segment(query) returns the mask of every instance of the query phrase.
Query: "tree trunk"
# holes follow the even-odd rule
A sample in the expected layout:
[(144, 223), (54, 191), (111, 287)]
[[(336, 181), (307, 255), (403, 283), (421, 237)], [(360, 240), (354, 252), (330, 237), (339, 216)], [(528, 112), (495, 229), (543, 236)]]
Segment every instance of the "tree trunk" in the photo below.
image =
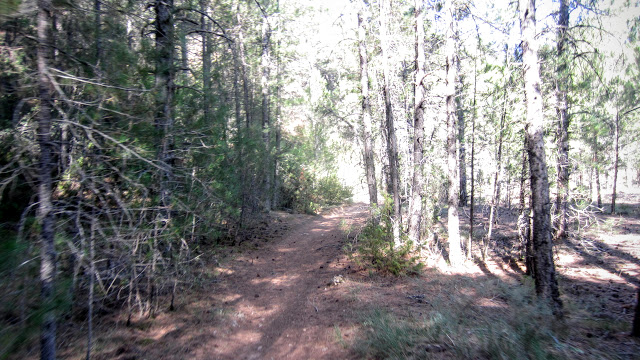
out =
[(534, 276), (533, 255), (533, 249), (531, 239), (531, 221), (530, 210), (526, 206), (526, 189), (527, 167), (527, 151), (526, 134), (525, 134), (522, 152), (522, 167), (520, 181), (519, 208), (519, 216), (517, 222), (518, 231), (521, 244), (524, 246), (525, 270), (526, 275)]
[(173, 62), (174, 56), (174, 29), (172, 11), (173, 13), (173, 0), (157, 0), (155, 6), (156, 17), (155, 22), (155, 42), (157, 54), (155, 81), (156, 102), (155, 119), (155, 126), (159, 131), (161, 139), (158, 154), (158, 159), (162, 165), (160, 197), (165, 219), (163, 221), (168, 221), (170, 216), (171, 198), (170, 186), (173, 176), (172, 164), (173, 160), (173, 139), (172, 132), (173, 128), (172, 105), (175, 87), (174, 82), (175, 71)]
[(597, 206), (598, 208), (602, 208), (602, 201), (601, 192), (600, 177), (599, 164), (598, 162), (599, 158), (598, 154), (599, 148), (598, 144), (597, 135), (594, 139), (594, 146), (593, 161), (595, 172), (595, 186)]
[(281, 48), (281, 38), (283, 22), (282, 23), (279, 4), (281, 3), (277, 0), (277, 15), (276, 38), (277, 39), (275, 47), (276, 69), (276, 89), (275, 100), (276, 105), (275, 124), (275, 152), (273, 160), (273, 193), (272, 208), (279, 208), (280, 198), (280, 192), (281, 182), (279, 178), (279, 164), (281, 149), (281, 74), (282, 69), (280, 52)]
[(544, 121), (540, 75), (537, 52), (538, 48), (536, 40), (535, 0), (520, 0), (520, 19), (522, 39), (524, 79), (527, 114), (527, 120), (526, 131), (531, 182), (533, 221), (532, 239), (534, 255), (535, 277), (535, 288), (539, 297), (548, 302), (557, 318), (562, 318), (562, 303), (560, 299), (553, 256), (552, 232), (550, 214), (549, 187), (543, 135), (544, 131)]
[(391, 79), (388, 62), (389, 54), (389, 44), (387, 23), (390, 10), (389, 0), (382, 0), (380, 7), (380, 16), (381, 52), (383, 72), (383, 92), (384, 96), (386, 121), (385, 125), (387, 133), (387, 153), (389, 161), (389, 182), (393, 203), (393, 211), (392, 218), (394, 242), (396, 246), (400, 246), (400, 240), (401, 210), (399, 187), (399, 169), (397, 143), (391, 99), (390, 79)]
[(502, 151), (504, 127), (504, 123), (506, 118), (507, 110), (506, 104), (507, 100), (507, 90), (506, 88), (507, 84), (505, 84), (503, 103), (503, 109), (500, 122), (498, 136), (498, 145), (496, 155), (496, 170), (494, 174), (493, 191), (493, 196), (490, 211), (489, 222), (489, 226), (486, 238), (486, 242), (484, 246), (482, 256), (484, 261), (486, 259), (488, 248), (491, 239), (496, 212), (499, 205), (499, 185), (502, 162)]
[(95, 36), (96, 64), (98, 64), (103, 57), (102, 37), (101, 20), (102, 11), (101, 10), (101, 4), (102, 0), (94, 0), (94, 6)]
[(568, 72), (568, 64), (565, 53), (565, 44), (567, 37), (567, 32), (569, 21), (569, 8), (568, 4), (569, 0), (561, 0), (557, 26), (557, 55), (559, 63), (556, 69), (556, 113), (558, 117), (557, 142), (558, 153), (557, 172), (557, 184), (556, 213), (558, 220), (556, 237), (563, 240), (567, 235), (567, 205), (569, 186), (569, 146), (568, 131), (570, 119), (569, 119), (567, 94)]
[[(459, 163), (460, 185), (460, 206), (467, 206), (468, 195), (467, 194), (466, 160), (465, 137), (465, 130), (464, 111), (462, 107), (461, 94), (456, 97), (456, 101), (458, 120), (458, 131), (459, 153)], [(462, 80), (460, 80), (460, 87), (463, 87)]]
[(423, 81), (425, 77), (425, 72), (424, 68), (425, 60), (424, 42), (425, 38), (424, 31), (424, 4), (423, 0), (415, 0), (415, 53), (414, 94), (414, 127), (413, 150), (413, 173), (411, 197), (409, 209), (409, 221), (408, 238), (416, 244), (420, 244), (421, 225), (422, 221), (423, 183), (423, 164), (424, 118), (424, 107), (425, 87)]
[(472, 244), (473, 238), (474, 219), (475, 186), (475, 137), (475, 132), (477, 112), (476, 105), (477, 83), (477, 60), (474, 58), (474, 82), (473, 105), (472, 127), (471, 140), (471, 150), (470, 169), (471, 183), (470, 206), (469, 233), (467, 248), (467, 258), (472, 260)]
[(238, 35), (237, 44), (236, 44), (240, 62), (240, 69), (242, 80), (245, 116), (246, 120), (245, 126), (249, 128), (252, 122), (251, 104), (250, 99), (249, 82), (247, 74), (247, 66), (245, 53), (244, 36), (242, 28), (243, 26), (241, 15), (240, 2), (236, 0), (236, 18), (238, 30)]
[(613, 178), (612, 197), (611, 210), (611, 214), (615, 214), (616, 201), (617, 191), (617, 182), (619, 166), (619, 139), (620, 131), (619, 118), (619, 114), (620, 113), (616, 112), (615, 123), (614, 151), (614, 173)]
[(445, 23), (447, 27), (446, 50), (446, 86), (445, 90), (446, 108), (447, 130), (447, 161), (449, 186), (448, 197), (448, 225), (449, 259), (452, 266), (458, 266), (462, 261), (462, 256), (458, 209), (459, 203), (459, 185), (460, 187), (457, 147), (457, 122), (455, 98), (456, 92), (457, 67), (456, 63), (457, 59), (457, 55), (455, 50), (456, 34), (455, 8), (452, 0), (447, 0), (443, 9), (444, 13)]
[[(201, 18), (202, 42), (202, 68), (203, 90), (203, 106), (204, 120), (205, 124), (211, 124), (211, 93), (212, 89), (211, 82), (211, 36), (209, 33), (211, 30), (210, 22), (205, 14), (208, 14), (208, 8), (206, 0), (201, 0), (200, 3)], [(186, 61), (186, 53), (183, 56), (183, 61)], [(186, 45), (182, 48), (186, 50)], [(235, 82), (233, 86), (238, 86)]]
[(40, 257), (41, 306), (44, 311), (42, 320), (40, 341), (41, 351), (41, 359), (56, 359), (56, 320), (54, 308), (56, 265), (56, 253), (54, 239), (54, 233), (55, 221), (52, 200), (52, 166), (54, 151), (53, 143), (51, 138), (52, 116), (51, 112), (52, 96), (51, 92), (52, 86), (48, 76), (49, 57), (51, 53), (50, 40), (51, 11), (53, 11), (51, 0), (38, 0), (37, 32), (38, 36), (37, 64), (38, 70), (39, 112), (38, 117), (37, 142), (40, 149), (38, 195), (38, 217), (40, 224)]
[(262, 112), (262, 123), (263, 139), (265, 150), (265, 160), (263, 164), (265, 165), (264, 174), (264, 207), (267, 212), (271, 210), (272, 175), (271, 166), (271, 139), (270, 108), (270, 103), (269, 99), (270, 93), (269, 88), (270, 66), (270, 42), (271, 30), (268, 17), (264, 14), (262, 25), (262, 41), (261, 64), (262, 71), (261, 78)]
[(96, 223), (97, 221), (95, 213), (91, 219), (90, 241), (89, 248), (89, 257), (90, 269), (88, 305), (88, 315), (87, 322), (88, 326), (87, 333), (87, 347), (86, 360), (91, 360), (91, 353), (93, 345), (93, 314), (94, 292), (96, 271), (95, 260), (95, 241)]
[(371, 115), (369, 91), (368, 61), (366, 43), (366, 25), (363, 14), (365, 13), (367, 5), (363, 2), (362, 7), (358, 13), (358, 29), (360, 68), (360, 80), (362, 100), (361, 109), (362, 134), (364, 142), (364, 154), (365, 170), (368, 188), (370, 205), (377, 205), (377, 186), (376, 177), (372, 134)]
[(638, 289), (637, 292), (637, 301), (635, 309), (635, 313), (633, 322), (632, 331), (631, 335), (634, 337), (640, 337), (640, 289)]

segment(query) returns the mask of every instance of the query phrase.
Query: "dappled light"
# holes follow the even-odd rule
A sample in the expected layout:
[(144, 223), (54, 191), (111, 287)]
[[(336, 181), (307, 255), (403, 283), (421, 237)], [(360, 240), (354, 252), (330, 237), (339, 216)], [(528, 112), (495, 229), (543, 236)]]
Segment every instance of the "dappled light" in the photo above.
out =
[(435, 0), (36, 0), (0, 0), (0, 359), (369, 359), (636, 359), (640, 353), (640, 2), (620, 0)]

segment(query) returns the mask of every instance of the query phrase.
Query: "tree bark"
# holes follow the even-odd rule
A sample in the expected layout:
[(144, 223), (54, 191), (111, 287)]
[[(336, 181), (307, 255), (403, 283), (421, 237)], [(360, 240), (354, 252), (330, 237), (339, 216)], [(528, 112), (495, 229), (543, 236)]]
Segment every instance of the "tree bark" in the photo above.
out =
[(389, 44), (387, 23), (390, 10), (389, 0), (381, 0), (380, 11), (380, 18), (381, 52), (383, 72), (383, 90), (385, 106), (385, 126), (387, 133), (387, 154), (389, 161), (389, 179), (391, 192), (393, 203), (393, 211), (392, 218), (394, 242), (396, 246), (400, 246), (400, 235), (401, 215), (400, 211), (401, 207), (399, 188), (399, 169), (397, 143), (391, 98), (389, 62)]
[(447, 32), (446, 39), (446, 86), (445, 91), (447, 130), (447, 161), (449, 186), (448, 197), (448, 226), (449, 258), (451, 265), (456, 266), (462, 262), (462, 257), (461, 242), (459, 224), (459, 188), (460, 184), (457, 148), (457, 122), (455, 98), (456, 94), (457, 63), (456, 45), (456, 30), (455, 9), (453, 0), (447, 0), (443, 10)]
[(245, 125), (248, 129), (252, 122), (251, 104), (250, 99), (249, 82), (247, 74), (247, 66), (245, 53), (244, 36), (243, 29), (242, 31), (243, 24), (241, 16), (240, 2), (236, 0), (236, 17), (238, 32), (237, 44), (236, 44), (240, 62), (240, 71), (242, 79), (243, 96), (244, 102), (243, 100), (246, 121)]
[(476, 105), (477, 83), (477, 60), (474, 58), (474, 81), (473, 104), (472, 129), (471, 138), (471, 147), (470, 172), (471, 181), (470, 208), (469, 231), (469, 235), (467, 247), (467, 259), (472, 259), (472, 245), (473, 237), (474, 219), (475, 187), (475, 134), (477, 111)]
[(556, 237), (563, 240), (567, 235), (567, 222), (568, 212), (567, 204), (569, 188), (569, 143), (568, 130), (570, 121), (568, 110), (567, 86), (568, 80), (568, 64), (565, 53), (565, 43), (567, 39), (567, 32), (569, 21), (569, 7), (568, 0), (561, 0), (558, 16), (557, 31), (557, 55), (559, 63), (556, 69), (556, 113), (558, 118), (557, 141), (558, 154), (557, 171), (557, 181), (556, 214), (558, 218)]
[(632, 327), (632, 331), (631, 335), (634, 337), (640, 337), (640, 289), (638, 289), (637, 292), (637, 300), (635, 310), (634, 318)]
[(411, 198), (409, 209), (409, 219), (408, 238), (416, 244), (420, 243), (421, 225), (422, 221), (423, 185), (423, 153), (424, 127), (425, 87), (423, 81), (425, 77), (425, 54), (424, 43), (425, 39), (424, 30), (424, 4), (423, 0), (415, 0), (414, 14), (415, 18), (415, 60), (414, 64), (415, 68), (414, 77), (414, 123), (413, 152), (413, 172)]
[(281, 70), (282, 72), (280, 50), (281, 52), (281, 38), (283, 23), (281, 20), (280, 7), (280, 2), (277, 0), (276, 10), (277, 14), (276, 37), (275, 51), (276, 73), (276, 78), (275, 101), (276, 105), (275, 124), (275, 152), (273, 160), (273, 191), (272, 208), (279, 208), (280, 198), (280, 187), (281, 187), (279, 163), (281, 150), (281, 97)]
[[(200, 3), (201, 18), (202, 42), (202, 68), (203, 90), (203, 106), (204, 120), (206, 124), (211, 124), (211, 93), (212, 89), (211, 80), (211, 36), (209, 33), (211, 30), (210, 22), (205, 14), (208, 14), (208, 8), (206, 0), (201, 0)], [(183, 61), (186, 61), (186, 53), (183, 56)], [(234, 86), (238, 86), (234, 81)], [(186, 50), (186, 46), (182, 47)], [(183, 67), (187, 64), (185, 63)]]
[(94, 13), (95, 28), (95, 43), (96, 49), (95, 47), (96, 53), (95, 52), (96, 59), (96, 64), (100, 64), (99, 63), (103, 56), (102, 38), (101, 19), (102, 15), (101, 6), (102, 0), (94, 0), (94, 9), (95, 15)]
[(155, 80), (156, 103), (155, 118), (155, 126), (159, 131), (161, 139), (158, 156), (163, 168), (161, 176), (160, 192), (165, 221), (170, 218), (171, 196), (170, 186), (173, 176), (172, 164), (173, 160), (173, 138), (172, 134), (173, 126), (173, 100), (175, 88), (174, 83), (175, 71), (173, 62), (174, 58), (174, 45), (173, 0), (157, 0), (155, 4), (156, 17), (155, 22), (155, 42), (157, 54)]
[(369, 91), (368, 61), (366, 43), (366, 25), (364, 15), (367, 5), (363, 2), (362, 6), (358, 14), (358, 40), (360, 64), (360, 80), (362, 101), (361, 104), (361, 117), (362, 135), (364, 142), (364, 156), (365, 170), (368, 188), (370, 205), (377, 205), (377, 186), (376, 177), (372, 134), (371, 113)]
[(271, 30), (268, 17), (264, 14), (262, 24), (262, 41), (261, 64), (262, 71), (261, 78), (262, 112), (262, 123), (263, 139), (265, 150), (265, 160), (263, 164), (265, 165), (264, 174), (265, 193), (263, 194), (264, 198), (264, 207), (266, 211), (270, 211), (272, 206), (271, 202), (272, 198), (272, 184), (273, 178), (271, 167), (271, 135), (270, 112), (270, 93), (269, 89), (270, 65), (270, 44)]
[(599, 148), (597, 137), (596, 135), (594, 138), (594, 145), (593, 162), (595, 170), (595, 175), (596, 197), (597, 207), (602, 209), (602, 201), (601, 192), (600, 177), (599, 164), (598, 162), (599, 158), (598, 154)]
[[(466, 206), (468, 199), (467, 190), (466, 161), (465, 134), (465, 128), (464, 111), (462, 107), (461, 96), (461, 89), (460, 94), (456, 97), (456, 101), (458, 120), (458, 132), (459, 154), (459, 163), (460, 185), (460, 206)], [(462, 77), (460, 77), (460, 89), (463, 86), (462, 81)]]
[(505, 84), (503, 103), (503, 108), (500, 122), (497, 142), (498, 142), (496, 154), (496, 170), (494, 174), (493, 189), (493, 196), (490, 211), (489, 222), (489, 226), (486, 238), (486, 242), (482, 253), (483, 261), (486, 260), (487, 253), (492, 234), (496, 211), (499, 204), (499, 200), (500, 196), (499, 189), (500, 176), (502, 164), (502, 151), (504, 127), (504, 123), (506, 118), (507, 110), (506, 104), (507, 100), (507, 84)]
[(528, 159), (527, 154), (526, 134), (525, 134), (522, 152), (522, 167), (520, 181), (519, 208), (519, 216), (517, 222), (518, 230), (521, 243), (524, 247), (525, 267), (526, 268), (525, 273), (530, 276), (534, 276), (533, 255), (533, 249), (531, 241), (531, 221), (530, 210), (526, 206), (526, 188), (527, 166)]
[(51, 0), (38, 0), (38, 13), (37, 26), (38, 42), (37, 59), (38, 75), (39, 107), (37, 135), (37, 142), (40, 150), (38, 196), (38, 218), (41, 226), (40, 233), (40, 267), (41, 305), (44, 311), (42, 320), (40, 341), (41, 351), (41, 359), (56, 359), (56, 320), (54, 308), (56, 265), (56, 253), (54, 240), (55, 226), (55, 221), (52, 200), (52, 186), (53, 180), (51, 175), (53, 163), (54, 148), (51, 136), (52, 118), (51, 109), (52, 103), (51, 84), (48, 73), (51, 40), (50, 36), (51, 14), (53, 10)]
[(548, 177), (543, 136), (544, 132), (544, 121), (540, 75), (537, 52), (538, 48), (536, 40), (535, 0), (520, 0), (520, 20), (522, 39), (524, 80), (527, 115), (526, 131), (531, 182), (533, 221), (532, 239), (534, 255), (535, 277), (535, 286), (538, 296), (548, 302), (557, 318), (562, 318), (562, 303), (560, 299), (553, 256), (553, 244), (552, 244)]
[(619, 112), (616, 112), (615, 123), (614, 151), (614, 173), (613, 178), (612, 197), (611, 210), (611, 214), (615, 214), (616, 203), (617, 191), (617, 182), (619, 166), (619, 143), (620, 129)]

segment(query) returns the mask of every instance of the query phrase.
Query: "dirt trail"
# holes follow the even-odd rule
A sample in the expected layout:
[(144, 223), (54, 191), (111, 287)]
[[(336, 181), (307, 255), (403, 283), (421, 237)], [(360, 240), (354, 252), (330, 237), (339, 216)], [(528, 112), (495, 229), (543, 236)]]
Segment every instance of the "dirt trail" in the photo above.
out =
[(187, 304), (181, 314), (167, 314), (165, 319), (155, 319), (166, 324), (147, 333), (149, 344), (135, 350), (145, 358), (250, 359), (343, 359), (353, 357), (336, 339), (336, 328), (349, 320), (341, 299), (332, 283), (335, 277), (345, 274), (350, 268), (341, 248), (346, 236), (340, 229), (341, 222), (362, 222), (368, 212), (362, 204), (348, 207), (334, 210), (329, 214), (321, 216), (291, 215), (286, 221), (292, 228), (284, 237), (262, 244), (257, 248), (245, 252), (221, 266), (221, 273), (211, 288), (211, 295), (195, 303)]

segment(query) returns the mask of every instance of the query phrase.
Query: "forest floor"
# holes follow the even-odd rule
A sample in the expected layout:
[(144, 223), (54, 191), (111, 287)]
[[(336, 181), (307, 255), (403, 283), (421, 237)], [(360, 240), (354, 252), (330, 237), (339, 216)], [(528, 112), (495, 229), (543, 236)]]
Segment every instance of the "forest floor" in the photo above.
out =
[[(375, 273), (357, 266), (344, 252), (343, 246), (354, 239), (344, 229), (355, 231), (364, 224), (369, 210), (362, 204), (340, 207), (318, 216), (273, 212), (259, 233), (239, 246), (216, 253), (214, 262), (205, 265), (197, 286), (182, 292), (177, 301), (176, 312), (163, 311), (153, 320), (140, 319), (127, 328), (125, 314), (103, 319), (98, 324), (94, 359), (343, 359), (368, 358), (536, 358), (530, 354), (516, 353), (536, 348), (527, 344), (539, 338), (559, 358), (588, 358), (637, 359), (640, 353), (640, 340), (629, 337), (640, 276), (640, 194), (621, 194), (619, 201), (620, 215), (598, 215), (585, 219), (580, 234), (556, 245), (556, 262), (566, 318), (560, 325), (547, 321), (539, 310), (530, 311), (531, 283), (525, 276), (515, 240), (515, 211), (502, 209), (488, 261), (471, 261), (461, 268), (453, 270), (435, 256), (420, 276), (398, 278)], [(59, 354), (64, 358), (82, 358), (83, 344), (79, 340), (66, 343)], [(410, 336), (417, 327), (433, 324), (437, 318), (450, 319), (440, 324), (437, 332), (423, 332), (420, 338)], [(441, 239), (447, 235), (442, 225), (435, 228)], [(386, 344), (394, 336), (401, 338), (402, 344)], [(389, 332), (383, 340), (373, 333), (385, 330)], [(370, 350), (381, 345), (383, 350)]]

